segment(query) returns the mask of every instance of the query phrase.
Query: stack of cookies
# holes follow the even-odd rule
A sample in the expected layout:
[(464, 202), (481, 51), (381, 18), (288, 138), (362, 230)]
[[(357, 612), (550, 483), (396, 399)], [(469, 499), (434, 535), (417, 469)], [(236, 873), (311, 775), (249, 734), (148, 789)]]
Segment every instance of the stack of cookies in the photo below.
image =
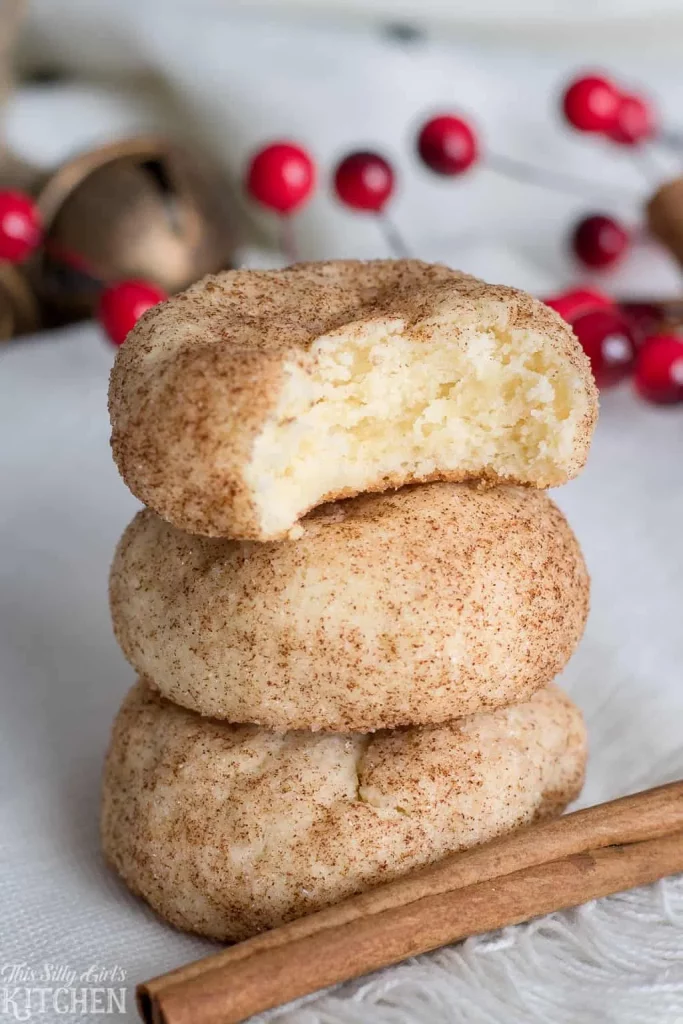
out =
[(117, 717), (105, 770), (101, 829), (106, 856), (129, 885), (174, 925), (218, 939), (239, 940), (563, 809), (581, 790), (586, 752), (581, 714), (553, 683), (579, 642), (587, 615), (589, 582), (577, 540), (544, 489), (575, 477), (585, 461), (598, 408), (588, 361), (568, 327), (554, 312), (520, 291), (490, 286), (444, 267), (404, 261), (310, 263), (275, 272), (235, 271), (207, 279), (144, 315), (118, 354), (109, 392), (114, 456), (128, 487), (147, 505), (124, 532), (111, 569), (111, 608), (117, 640), (140, 676)]

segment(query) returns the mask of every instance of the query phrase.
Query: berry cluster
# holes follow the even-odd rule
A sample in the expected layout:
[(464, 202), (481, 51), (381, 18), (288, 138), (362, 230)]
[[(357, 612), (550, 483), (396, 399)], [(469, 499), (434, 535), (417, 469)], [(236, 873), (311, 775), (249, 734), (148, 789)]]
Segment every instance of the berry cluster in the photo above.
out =
[[(614, 81), (602, 74), (591, 73), (576, 78), (569, 83), (562, 96), (562, 111), (565, 119), (577, 131), (596, 135), (622, 146), (639, 147), (653, 140), (658, 133), (657, 117), (651, 102), (641, 95), (621, 89)], [(580, 263), (592, 269), (604, 269), (615, 264), (625, 256), (630, 246), (629, 230), (610, 215), (599, 214), (586, 217), (576, 226), (570, 241), (571, 249)]]
[(562, 110), (567, 121), (578, 131), (600, 135), (617, 144), (629, 146), (638, 146), (654, 138), (658, 129), (656, 115), (650, 102), (641, 95), (623, 90), (607, 77), (601, 74), (588, 74), (574, 79), (565, 90), (562, 99)]
[[(624, 144), (642, 142), (654, 132), (654, 119), (650, 108), (641, 97), (620, 92), (608, 79), (597, 76), (585, 76), (573, 82), (566, 91), (564, 98), (565, 113), (571, 124), (582, 131), (600, 132)], [(294, 213), (312, 196), (316, 182), (315, 165), (309, 153), (293, 142), (277, 141), (258, 151), (250, 161), (245, 180), (246, 192), (257, 202), (284, 217)], [(482, 160), (482, 147), (472, 124), (459, 114), (442, 112), (425, 121), (420, 127), (415, 140), (415, 152), (425, 167), (439, 176), (456, 177), (464, 174)], [(395, 172), (385, 157), (373, 151), (359, 150), (347, 154), (333, 170), (333, 185), (336, 196), (344, 205), (357, 211), (382, 215), (395, 189)], [(629, 230), (611, 215), (595, 214), (582, 219), (576, 226), (570, 240), (572, 252), (581, 264), (592, 269), (604, 269), (614, 265), (627, 254), (631, 240)], [(550, 188), (558, 188), (557, 175), (488, 153), (486, 161), (490, 169)], [(648, 114), (638, 120), (634, 113), (636, 108)]]
[[(636, 390), (646, 399), (663, 405), (683, 400), (683, 339), (670, 334), (654, 334), (662, 320), (657, 311), (638, 304), (618, 304), (597, 290), (582, 289), (568, 292), (546, 301), (570, 323), (589, 358), (599, 388), (611, 388), (633, 373)], [(248, 169), (246, 187), (253, 199), (284, 216), (291, 214), (312, 194), (316, 175), (312, 159), (303, 149), (291, 143), (277, 142), (256, 153)], [(395, 177), (391, 166), (383, 156), (369, 151), (354, 151), (338, 162), (332, 178), (338, 199), (354, 210), (381, 214), (394, 189)], [(453, 114), (441, 114), (426, 122), (418, 133), (416, 147), (421, 160), (435, 173), (452, 176), (464, 173), (477, 161), (479, 149), (475, 133), (467, 122)], [(585, 264), (595, 267), (606, 267), (628, 247), (628, 233), (611, 218), (596, 215), (581, 222), (574, 233), (574, 249)], [(575, 117), (581, 102), (592, 111), (603, 112), (603, 129), (606, 103), (584, 86), (597, 80), (581, 79), (567, 91), (569, 109)], [(591, 121), (586, 115), (581, 122), (596, 131), (597, 112)]]
[[(662, 323), (658, 312), (638, 304), (618, 304), (592, 289), (570, 291), (547, 302), (571, 323), (590, 359), (599, 387), (611, 387), (633, 372), (637, 389), (645, 397), (656, 402), (683, 401), (683, 340), (671, 334), (656, 334)], [(441, 112), (422, 123), (415, 137), (415, 153), (424, 166), (439, 176), (458, 177), (484, 161), (490, 169), (529, 183), (569, 191), (591, 184), (566, 174), (540, 170), (519, 161), (487, 152), (485, 156), (473, 125), (454, 112)], [(575, 130), (601, 136), (621, 146), (641, 146), (655, 137), (659, 128), (653, 108), (643, 96), (623, 90), (603, 74), (587, 74), (573, 80), (562, 93), (562, 114)], [(293, 258), (288, 219), (312, 197), (319, 177), (314, 160), (304, 148), (287, 140), (270, 143), (254, 154), (245, 172), (245, 190), (255, 201), (282, 217), (286, 251)], [(386, 208), (395, 191), (396, 177), (393, 167), (382, 154), (366, 149), (349, 152), (337, 164), (332, 173), (333, 190), (338, 200), (354, 211), (376, 215), (396, 255), (407, 252), (398, 230), (387, 220)], [(144, 311), (167, 297), (155, 283), (137, 280), (102, 282), (98, 316), (111, 342), (119, 346)], [(19, 263), (45, 244), (39, 212), (34, 202), (21, 192), (0, 192), (0, 259)], [(571, 248), (579, 263), (592, 269), (608, 268), (626, 255), (631, 242), (629, 230), (612, 216), (594, 213), (578, 222), (571, 236)], [(78, 254), (59, 253), (61, 260), (79, 262)]]
[[(245, 183), (248, 194), (260, 204), (283, 216), (291, 215), (311, 197), (315, 187), (317, 175), (313, 159), (302, 147), (290, 142), (275, 142), (258, 151), (252, 158), (247, 171)], [(350, 153), (339, 162), (334, 172), (334, 188), (339, 199), (348, 207), (360, 211), (381, 213), (393, 193), (395, 181), (392, 167), (384, 157), (372, 151), (359, 150)]]
[(636, 303), (617, 303), (602, 293), (592, 289), (576, 289), (546, 300), (572, 327), (590, 360), (596, 382), (601, 389), (611, 388), (632, 374), (636, 391), (645, 399), (656, 404), (672, 404), (683, 402), (683, 338), (672, 333), (660, 333), (662, 321), (661, 311), (655, 305)]

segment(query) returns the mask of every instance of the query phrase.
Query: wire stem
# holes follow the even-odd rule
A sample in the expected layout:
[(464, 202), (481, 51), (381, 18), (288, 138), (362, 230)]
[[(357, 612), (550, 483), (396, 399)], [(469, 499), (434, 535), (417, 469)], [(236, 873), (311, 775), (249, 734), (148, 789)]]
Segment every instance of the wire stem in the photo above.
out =
[(291, 217), (283, 215), (281, 219), (281, 248), (286, 260), (289, 265), (298, 262), (298, 254), (294, 236)]
[(655, 154), (654, 150), (651, 144), (645, 144), (631, 149), (632, 157), (648, 186), (653, 187), (658, 187), (666, 176), (666, 172), (658, 158), (662, 154)]
[(378, 212), (377, 217), (381, 230), (393, 256), (397, 258), (405, 258), (411, 255), (409, 250), (400, 231), (383, 212)]
[(554, 191), (572, 195), (593, 196), (596, 191), (606, 191), (612, 196), (619, 194), (634, 199), (635, 192), (627, 188), (585, 178), (562, 172), (537, 168), (523, 161), (499, 154), (486, 153), (486, 165), (496, 172), (521, 182), (540, 186)]

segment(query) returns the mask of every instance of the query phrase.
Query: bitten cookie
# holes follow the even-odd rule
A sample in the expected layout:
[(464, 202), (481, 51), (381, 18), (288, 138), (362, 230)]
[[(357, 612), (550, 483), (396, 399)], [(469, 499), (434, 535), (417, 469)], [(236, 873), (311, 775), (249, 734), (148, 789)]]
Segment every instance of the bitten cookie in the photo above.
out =
[(263, 540), (282, 538), (307, 511), (327, 500), (430, 480), (482, 479), (544, 488), (564, 483), (579, 472), (586, 459), (597, 410), (597, 395), (588, 360), (568, 325), (551, 309), (521, 291), (485, 283), (445, 267), (412, 260), (300, 264), (281, 271), (233, 271), (205, 279), (144, 315), (118, 352), (109, 387), (113, 454), (122, 476), (134, 494), (172, 524), (196, 534)]
[(560, 812), (580, 791), (586, 755), (584, 727), (579, 710), (554, 686), (539, 692), (527, 703), (445, 726), (376, 733), (371, 736), (295, 732), (280, 735), (254, 727), (209, 721), (164, 700), (142, 681), (131, 690), (117, 718), (105, 767), (101, 827), (104, 854), (130, 887), (175, 926), (222, 940), (238, 940), (397, 877), (452, 852), (487, 840), (541, 817)]
[(301, 538), (268, 544), (196, 537), (177, 530), (148, 510), (139, 513), (124, 533), (113, 562), (110, 585), (111, 611), (116, 636), (128, 661), (169, 699), (206, 715), (281, 729), (370, 730), (409, 724), (435, 723), (526, 699), (561, 671), (582, 635), (588, 608), (589, 580), (579, 546), (564, 517), (544, 492), (511, 487), (480, 490), (465, 484), (432, 483), (380, 495), (366, 495), (320, 508), (303, 521)]

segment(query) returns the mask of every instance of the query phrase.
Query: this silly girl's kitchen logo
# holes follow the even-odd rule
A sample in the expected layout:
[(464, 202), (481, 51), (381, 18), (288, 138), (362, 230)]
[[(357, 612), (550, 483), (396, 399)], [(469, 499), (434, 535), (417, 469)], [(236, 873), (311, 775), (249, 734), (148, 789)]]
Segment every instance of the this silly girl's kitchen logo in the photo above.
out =
[(125, 970), (117, 965), (110, 966), (91, 964), (86, 967), (75, 967), (69, 964), (16, 962), (0, 962), (0, 1021), (28, 1021), (42, 1017), (51, 1020), (63, 1015), (80, 1016), (88, 1020), (91, 1016), (125, 1014), (127, 992)]

